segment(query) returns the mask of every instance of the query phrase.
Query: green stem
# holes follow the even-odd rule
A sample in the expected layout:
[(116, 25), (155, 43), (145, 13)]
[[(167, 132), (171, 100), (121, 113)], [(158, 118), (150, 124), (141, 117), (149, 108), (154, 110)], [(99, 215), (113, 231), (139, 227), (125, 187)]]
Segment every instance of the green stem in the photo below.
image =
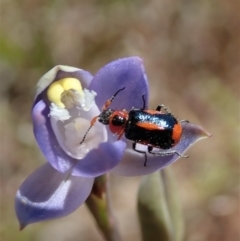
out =
[(165, 190), (165, 194), (172, 225), (173, 231), (174, 229), (173, 236), (173, 240), (176, 241), (182, 241), (184, 238), (184, 223), (181, 206), (181, 202), (179, 200), (178, 192), (175, 181), (173, 171), (171, 167), (169, 167), (160, 171), (160, 175), (161, 175)]
[(86, 201), (86, 203), (89, 209), (94, 217), (97, 224), (102, 233), (106, 240), (107, 241), (121, 241), (115, 218), (114, 218), (111, 205), (109, 194), (109, 176), (107, 173), (106, 175), (96, 178), (94, 184), (92, 191), (90, 195)]
[(171, 223), (170, 218), (167, 206), (167, 202), (164, 193), (164, 187), (162, 181), (160, 177), (159, 172), (154, 173), (150, 174), (143, 177), (141, 182), (139, 191), (138, 196), (138, 210), (141, 228), (142, 236), (142, 241), (157, 241), (161, 240), (166, 241), (172, 241), (171, 236), (172, 238), (172, 234)]

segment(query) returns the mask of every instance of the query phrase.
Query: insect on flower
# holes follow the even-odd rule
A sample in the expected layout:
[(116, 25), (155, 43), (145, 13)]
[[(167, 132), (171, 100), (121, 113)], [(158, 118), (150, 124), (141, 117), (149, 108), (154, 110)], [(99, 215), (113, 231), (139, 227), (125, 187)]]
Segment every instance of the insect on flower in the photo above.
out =
[[(147, 110), (149, 93), (147, 77), (142, 60), (138, 57), (135, 56), (116, 60), (104, 66), (93, 76), (87, 71), (73, 67), (60, 65), (56, 66), (42, 76), (38, 83), (32, 110), (32, 120), (34, 134), (39, 147), (47, 162), (30, 174), (19, 188), (16, 194), (15, 203), (16, 214), (22, 229), (31, 223), (54, 219), (69, 215), (85, 202), (91, 192), (95, 178), (109, 172), (123, 176), (135, 176), (146, 175), (162, 169), (176, 161), (188, 148), (198, 141), (211, 136), (202, 127), (194, 124), (178, 122), (165, 107), (160, 106), (155, 110)], [(117, 134), (119, 140), (115, 140), (111, 133)], [(146, 163), (141, 162), (144, 153)], [(110, 97), (114, 93), (113, 97), (106, 101), (106, 96)], [(108, 132), (105, 125), (110, 126)]]
[[(105, 103), (100, 114), (92, 119), (90, 126), (86, 132), (80, 144), (81, 145), (84, 141), (88, 133), (93, 126), (97, 120), (104, 125), (108, 125), (110, 130), (113, 134), (118, 135), (118, 141), (124, 133), (126, 138), (127, 139), (132, 141), (132, 147), (134, 151), (145, 155), (144, 167), (147, 163), (147, 152), (152, 155), (163, 156), (176, 154), (178, 156), (187, 158), (189, 156), (180, 154), (179, 152), (173, 149), (170, 150), (170, 148), (174, 147), (180, 140), (182, 133), (182, 129), (181, 122), (189, 122), (186, 120), (178, 121), (171, 112), (169, 112), (165, 106), (161, 105), (157, 106), (156, 110), (149, 110), (145, 109), (145, 99), (143, 94), (142, 98), (143, 102), (143, 106), (141, 109), (137, 109), (133, 108), (129, 111), (125, 110), (114, 110), (109, 107), (119, 92), (123, 91), (125, 87), (120, 89), (108, 100)], [(141, 144), (147, 146), (147, 151), (137, 149), (137, 144)], [(154, 148), (158, 148), (157, 152)]]

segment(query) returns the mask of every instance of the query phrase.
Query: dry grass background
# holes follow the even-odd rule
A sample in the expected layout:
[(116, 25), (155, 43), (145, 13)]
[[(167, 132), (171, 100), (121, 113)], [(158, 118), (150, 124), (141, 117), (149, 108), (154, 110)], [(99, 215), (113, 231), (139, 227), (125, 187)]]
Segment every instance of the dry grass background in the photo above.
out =
[[(1, 161), (0, 172), (1, 189), (0, 198), (0, 241), (80, 241), (103, 240), (98, 232), (93, 219), (84, 206), (68, 217), (53, 221), (31, 225), (21, 232), (18, 231), (18, 225), (14, 212), (14, 195), (19, 186), (29, 173), (44, 162), (44, 158), (38, 149), (32, 133), (30, 111), (37, 80), (52, 67), (58, 64), (74, 66), (86, 69), (94, 73), (101, 67), (112, 60), (126, 56), (137, 55), (143, 58), (150, 84), (150, 106), (154, 107), (161, 102), (168, 105), (177, 117), (202, 125), (205, 129), (213, 134), (212, 138), (200, 142), (189, 150), (190, 159), (182, 159), (171, 166), (175, 174), (179, 201), (182, 205), (185, 222), (185, 241), (240, 241), (239, 178), (239, 80), (240, 34), (239, 1), (235, 0), (151, 0), (147, 1), (133, 0), (77, 0), (64, 1), (24, 0), (1, 0), (1, 19), (0, 62), (1, 66), (0, 87), (0, 157)], [(140, 240), (140, 234), (136, 211), (136, 194), (140, 178), (127, 178), (112, 176), (112, 196), (116, 214), (124, 241)]]

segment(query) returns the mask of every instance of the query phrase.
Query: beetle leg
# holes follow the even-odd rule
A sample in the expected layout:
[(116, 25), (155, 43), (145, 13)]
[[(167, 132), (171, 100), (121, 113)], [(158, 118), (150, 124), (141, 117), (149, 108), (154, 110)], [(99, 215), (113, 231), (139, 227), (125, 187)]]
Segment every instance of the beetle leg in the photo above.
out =
[(124, 133), (124, 129), (119, 135), (117, 141), (118, 139), (119, 141)]
[(145, 166), (146, 168), (147, 160), (147, 155), (145, 151), (141, 151), (136, 149), (136, 144), (138, 143), (134, 142), (133, 141), (132, 146), (133, 150), (139, 153), (141, 153), (145, 155), (144, 167)]
[(145, 97), (146, 96), (142, 95), (143, 104), (143, 108), (140, 110), (144, 110), (146, 106), (145, 101)]
[(180, 120), (180, 123), (189, 123), (189, 121), (187, 120)]
[(161, 111), (162, 109), (167, 113), (169, 113), (167, 109), (168, 108), (164, 106), (166, 105), (160, 104), (162, 105), (158, 105), (156, 109), (157, 111)]
[(179, 156), (180, 157), (188, 158), (190, 156), (186, 155), (183, 155), (178, 152), (175, 150), (171, 150), (163, 151), (155, 152), (151, 151), (153, 150), (153, 147), (149, 146), (148, 147), (148, 152), (151, 154), (158, 156), (162, 156), (173, 155), (175, 154)]

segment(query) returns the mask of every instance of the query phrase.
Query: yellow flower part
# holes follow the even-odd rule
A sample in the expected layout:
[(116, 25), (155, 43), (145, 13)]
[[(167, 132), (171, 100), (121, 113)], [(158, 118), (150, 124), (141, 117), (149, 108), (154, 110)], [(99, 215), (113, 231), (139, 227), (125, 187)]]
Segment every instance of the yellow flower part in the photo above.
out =
[(75, 90), (81, 95), (83, 95), (83, 92), (81, 84), (79, 80), (75, 78), (65, 78), (54, 82), (50, 85), (48, 89), (47, 94), (49, 100), (57, 105), (62, 108), (65, 108), (65, 106), (61, 99), (63, 92), (71, 89)]

